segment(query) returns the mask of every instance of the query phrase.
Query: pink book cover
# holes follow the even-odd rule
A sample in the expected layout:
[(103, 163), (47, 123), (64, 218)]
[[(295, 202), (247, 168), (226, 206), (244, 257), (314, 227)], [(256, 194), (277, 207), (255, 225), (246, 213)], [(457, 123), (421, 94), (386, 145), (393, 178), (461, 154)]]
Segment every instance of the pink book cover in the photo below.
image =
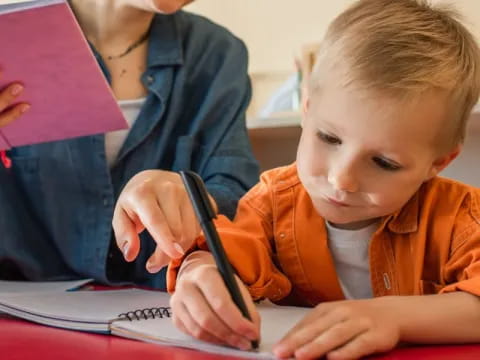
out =
[(0, 150), (8, 149), (12, 147), (102, 133), (127, 128), (128, 126), (105, 78), (69, 6), (65, 0), (10, 1), (20, 4), (4, 5), (0, 1), (0, 90), (14, 81), (22, 82), (25, 87), (24, 92), (15, 102), (25, 101), (31, 104), (30, 110), (12, 123), (0, 129)]

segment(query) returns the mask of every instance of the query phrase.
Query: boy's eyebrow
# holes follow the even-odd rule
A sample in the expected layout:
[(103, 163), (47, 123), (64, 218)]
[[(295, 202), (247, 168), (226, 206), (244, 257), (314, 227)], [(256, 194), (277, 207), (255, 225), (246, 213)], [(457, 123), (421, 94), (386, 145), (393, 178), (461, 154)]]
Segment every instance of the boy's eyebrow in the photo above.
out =
[(327, 129), (327, 130), (335, 132), (342, 133), (342, 128), (338, 128), (338, 127), (327, 120), (323, 117), (316, 117), (316, 119), (314, 119), (314, 122), (316, 126), (317, 130), (322, 130), (319, 128), (319, 124), (326, 124), (329, 129)]

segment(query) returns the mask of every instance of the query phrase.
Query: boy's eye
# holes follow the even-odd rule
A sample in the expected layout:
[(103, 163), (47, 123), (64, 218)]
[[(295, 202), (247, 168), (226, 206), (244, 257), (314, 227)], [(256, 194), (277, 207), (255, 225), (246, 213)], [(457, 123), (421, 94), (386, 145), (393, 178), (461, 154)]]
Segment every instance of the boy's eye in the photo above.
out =
[(374, 157), (373, 160), (379, 167), (385, 170), (392, 171), (396, 171), (400, 169), (401, 167), (400, 165), (396, 164), (393, 163), (389, 161), (379, 157)]
[(339, 145), (342, 143), (340, 139), (335, 136), (327, 134), (323, 132), (319, 131), (317, 131), (317, 137), (324, 142), (328, 144), (335, 145)]

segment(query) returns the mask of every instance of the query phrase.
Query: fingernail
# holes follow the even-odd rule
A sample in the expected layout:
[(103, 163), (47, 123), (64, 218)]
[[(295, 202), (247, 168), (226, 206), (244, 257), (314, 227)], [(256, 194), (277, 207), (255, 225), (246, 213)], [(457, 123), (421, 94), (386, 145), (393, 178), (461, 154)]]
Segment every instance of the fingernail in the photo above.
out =
[(179, 253), (183, 255), (185, 254), (185, 250), (177, 243), (174, 243), (174, 247)]
[(146, 267), (147, 271), (151, 273), (155, 273), (159, 271), (162, 268), (156, 264), (155, 264), (154, 260), (150, 259), (147, 262)]
[(21, 113), (25, 113), (26, 112), (30, 109), (30, 105), (26, 104), (22, 105), (21, 105), (20, 109)]
[(121, 249), (125, 259), (127, 259), (129, 248), (129, 243), (128, 241), (124, 241), (121, 247)]
[(237, 343), (236, 344), (239, 349), (244, 350), (249, 350), (251, 347), (251, 342), (244, 339), (237, 341)]
[(15, 96), (19, 95), (22, 91), (23, 90), (23, 86), (18, 84), (14, 85), (11, 89), (11, 94)]
[(226, 341), (230, 346), (235, 347), (240, 343), (241, 339), (237, 335), (233, 335), (228, 336), (226, 340)]
[(276, 345), (278, 346), (274, 346), (273, 351), (276, 356), (281, 357), (285, 357), (288, 352), (288, 348), (282, 345)]

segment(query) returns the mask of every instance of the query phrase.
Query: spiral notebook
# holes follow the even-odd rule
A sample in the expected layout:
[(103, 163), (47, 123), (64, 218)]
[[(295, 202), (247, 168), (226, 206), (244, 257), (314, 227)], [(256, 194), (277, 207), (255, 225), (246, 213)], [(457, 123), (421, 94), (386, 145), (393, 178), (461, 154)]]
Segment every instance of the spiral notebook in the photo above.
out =
[(118, 336), (158, 344), (183, 347), (214, 353), (249, 358), (275, 359), (271, 351), (274, 344), (307, 313), (309, 309), (277, 306), (270, 303), (262, 303), (257, 306), (262, 320), (260, 348), (256, 351), (243, 351), (211, 344), (197, 340), (183, 333), (176, 328), (171, 320), (172, 313), (169, 304), (169, 294), (160, 292), (134, 289), (125, 290), (97, 291), (83, 291), (54, 293), (39, 293), (34, 296), (23, 294), (0, 294), (0, 311), (28, 320), (47, 325), (69, 329), (112, 334)]
[(26, 293), (55, 292), (71, 291), (76, 290), (85, 285), (93, 281), (92, 279), (81, 279), (83, 280), (63, 281), (51, 281), (43, 282), (21, 281), (10, 281), (0, 280), (0, 294)]

